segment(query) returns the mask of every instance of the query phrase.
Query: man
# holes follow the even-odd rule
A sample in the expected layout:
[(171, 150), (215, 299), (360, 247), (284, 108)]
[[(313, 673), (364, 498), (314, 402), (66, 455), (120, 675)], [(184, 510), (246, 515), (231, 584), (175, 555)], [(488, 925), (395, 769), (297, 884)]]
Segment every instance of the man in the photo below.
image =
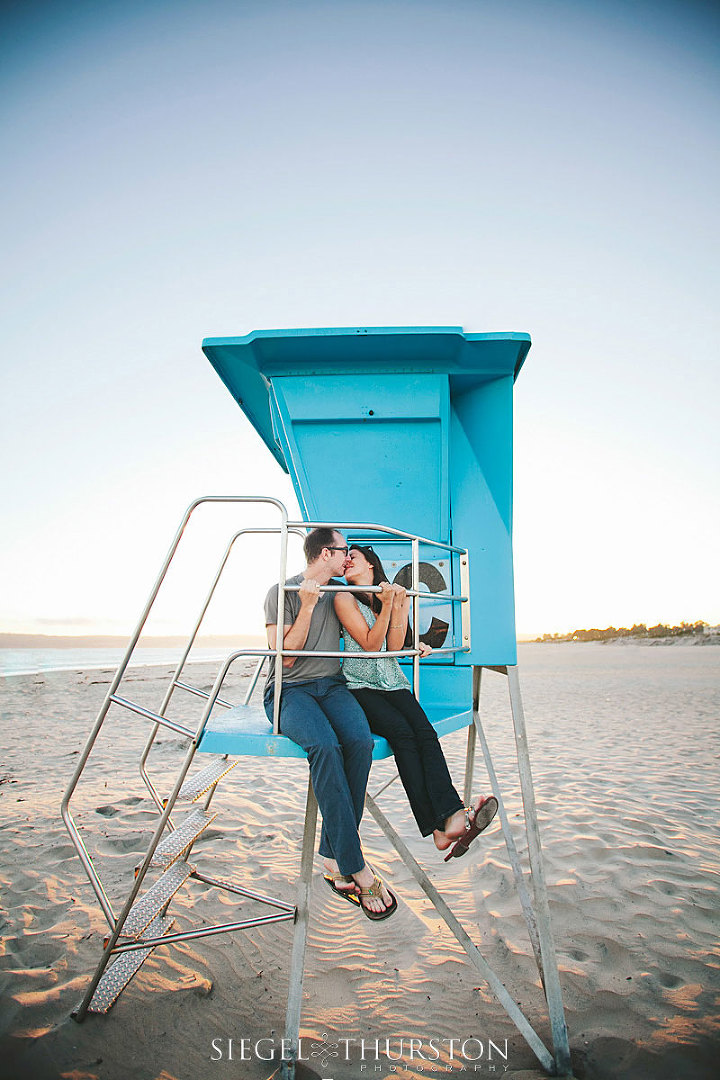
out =
[[(324, 860), (328, 884), (339, 895), (362, 908), (369, 919), (384, 919), (395, 911), (398, 901), (364, 861), (358, 830), (364, 807), (365, 792), (371, 763), (373, 741), (364, 713), (345, 685), (338, 658), (313, 655), (318, 652), (339, 652), (340, 625), (334, 609), (333, 593), (319, 591), (322, 585), (341, 584), (333, 575), (342, 575), (348, 563), (348, 546), (338, 530), (317, 527), (308, 534), (303, 545), (307, 564), (305, 573), (288, 579), (287, 584), (301, 586), (297, 592), (285, 592), (283, 649), (308, 651), (308, 656), (283, 658), (279, 730), (306, 750), (313, 786), (323, 820), (319, 852)], [(278, 586), (273, 585), (265, 600), (265, 618), (269, 648), (277, 648)], [(266, 713), (272, 720), (276, 660), (272, 657), (264, 697)]]

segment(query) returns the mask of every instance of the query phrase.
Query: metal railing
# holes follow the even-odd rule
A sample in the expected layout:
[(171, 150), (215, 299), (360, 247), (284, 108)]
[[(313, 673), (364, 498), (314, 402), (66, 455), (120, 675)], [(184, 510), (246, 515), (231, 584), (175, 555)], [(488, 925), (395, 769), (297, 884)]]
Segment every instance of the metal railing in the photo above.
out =
[[(269, 658), (275, 662), (272, 731), (278, 736), (283, 678), (283, 658), (309, 656), (343, 659), (347, 654), (343, 651), (292, 650), (284, 648), (284, 635), (280, 633), (274, 649), (241, 649), (230, 654), (221, 665), (211, 690), (206, 692), (180, 678), (235, 544), (242, 536), (262, 534), (279, 535), (280, 544), (277, 626), (284, 627), (285, 598), (287, 593), (299, 590), (300, 585), (287, 585), (288, 538), (292, 535), (304, 536), (307, 530), (322, 527), (361, 534), (378, 533), (378, 540), (410, 543), (411, 549), (411, 586), (407, 591), (412, 601), (413, 647), (362, 653), (369, 659), (412, 658), (414, 691), (419, 692), (420, 631), (419, 624), (420, 601), (461, 603), (464, 645), (435, 648), (434, 655), (468, 652), (468, 637), (465, 631), (470, 596), (462, 593), (429, 593), (419, 589), (420, 546), (427, 546), (441, 549), (460, 558), (462, 584), (467, 580), (467, 550), (445, 541), (433, 540), (376, 523), (352, 522), (290, 521), (285, 507), (278, 499), (261, 496), (207, 496), (194, 500), (185, 513), (107, 693), (61, 804), (62, 817), (110, 927), (116, 929), (118, 921), (69, 808), (71, 800), (111, 705), (120, 706), (152, 722), (153, 726), (141, 756), (140, 773), (161, 815), (160, 822), (132, 893), (134, 897), (148, 868), (152, 854), (166, 826), (174, 830), (170, 815), (182, 782), (180, 777), (169, 800), (163, 800), (148, 775), (147, 760), (160, 727), (165, 727), (191, 740), (193, 752), (197, 749), (215, 705), (232, 708), (232, 703), (219, 696), (230, 666), (241, 657), (256, 657), (257, 661), (243, 704), (249, 704), (263, 666)], [(274, 506), (280, 513), (280, 523), (277, 527), (244, 528), (234, 534), (226, 548), (157, 713), (118, 694), (118, 689), (190, 519), (195, 510), (205, 504), (257, 504)], [(195, 730), (169, 719), (165, 714), (176, 688), (206, 700), (202, 715)], [(355, 592), (355, 586), (328, 584), (319, 587), (321, 592)], [(380, 585), (363, 588), (364, 592), (380, 592)], [(193, 754), (181, 770), (184, 778)], [(206, 808), (215, 792), (212, 788), (206, 803)], [(120, 916), (123, 922), (129, 900)]]
[[(325, 528), (353, 533), (381, 533), (380, 539), (410, 542), (411, 546), (411, 588), (407, 591), (412, 600), (413, 648), (392, 654), (387, 652), (374, 653), (364, 652), (366, 658), (398, 656), (413, 657), (413, 687), (415, 694), (419, 694), (419, 661), (420, 657), (419, 600), (454, 601), (469, 605), (469, 595), (420, 592), (419, 559), (420, 545), (436, 547), (461, 557), (467, 566), (468, 550), (444, 541), (433, 540), (376, 523), (356, 522), (303, 521), (299, 522), (287, 522), (286, 528)], [(275, 654), (273, 717), (273, 732), (279, 733), (280, 702), (282, 687), (282, 656), (307, 655), (307, 651), (295, 653), (284, 649), (281, 634), (277, 640)], [(278, 585), (278, 604), (277, 627), (284, 627), (285, 592), (297, 590), (300, 586), (286, 586), (286, 558), (287, 544), (281, 544), (281, 573)], [(320, 587), (320, 592), (343, 591), (358, 591), (352, 586), (325, 585)], [(437, 653), (469, 652), (469, 645), (433, 650)], [(367, 592), (380, 592), (380, 586), (362, 589)], [(336, 654), (315, 651), (315, 656), (332, 656)], [(463, 628), (467, 624), (463, 618)]]

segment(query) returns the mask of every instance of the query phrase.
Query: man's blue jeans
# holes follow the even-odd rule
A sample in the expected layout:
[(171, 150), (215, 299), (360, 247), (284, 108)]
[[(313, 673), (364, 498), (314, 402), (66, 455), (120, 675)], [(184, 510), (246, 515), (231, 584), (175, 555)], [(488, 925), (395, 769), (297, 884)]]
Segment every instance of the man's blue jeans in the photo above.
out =
[[(282, 683), (279, 730), (306, 750), (314, 790), (323, 821), (319, 852), (321, 856), (336, 859), (341, 874), (350, 875), (362, 869), (364, 861), (358, 833), (372, 756), (373, 740), (365, 715), (340, 675), (299, 683)], [(267, 715), (272, 720), (274, 685), (265, 692), (264, 703)]]

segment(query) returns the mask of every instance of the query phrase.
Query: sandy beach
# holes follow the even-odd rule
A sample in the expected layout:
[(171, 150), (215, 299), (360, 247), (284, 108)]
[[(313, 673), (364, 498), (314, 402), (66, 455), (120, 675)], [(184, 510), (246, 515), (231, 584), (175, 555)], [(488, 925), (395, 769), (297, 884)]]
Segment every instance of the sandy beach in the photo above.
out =
[[(603, 649), (592, 645), (523, 645), (520, 662), (552, 915), (575, 1072), (587, 1080), (708, 1080), (716, 1075), (720, 1039), (717, 931), (720, 854), (720, 650), (678, 646), (670, 650)], [(291, 935), (288, 922), (157, 949), (106, 1016), (90, 1016), (79, 1026), (70, 1017), (97, 963), (106, 923), (60, 818), (60, 800), (113, 673), (109, 671), (65, 671), (1, 679), (4, 752), (0, 768), (3, 998), (0, 1067), (2, 1080), (267, 1080), (275, 1066), (253, 1054), (242, 1062), (242, 1041), (266, 1051), (283, 1031)], [(362, 829), (367, 855), (401, 898), (392, 920), (374, 925), (327, 890), (316, 862), (301, 1033), (313, 1075), (335, 1079), (438, 1074), (541, 1078), (538, 1061), (367, 814)], [(244, 759), (221, 786), (212, 808), (220, 814), (197, 845), (193, 861), (205, 870), (294, 902), (307, 774), (305, 762)], [(499, 825), (477, 840), (468, 856), (445, 865), (431, 844), (418, 836), (399, 783), (378, 800), (548, 1046), (549, 1024)], [(120, 905), (156, 817), (136, 768), (148, 726), (124, 713), (112, 713), (73, 806), (113, 903)], [(483, 679), (483, 717), (509, 814), (522, 854), (521, 811), (505, 678), (490, 672)], [(171, 907), (179, 929), (233, 918), (238, 906), (229, 896), (197, 882), (181, 889)], [(127, 696), (157, 709), (170, 668), (137, 668), (126, 679)], [(167, 731), (150, 763), (151, 775), (168, 789), (183, 752), (182, 739)], [(453, 774), (461, 782), (466, 735), (460, 732), (443, 741)], [(189, 695), (175, 698), (170, 716), (195, 722), (199, 703)], [(199, 664), (191, 669), (195, 685), (208, 688), (215, 669)], [(373, 766), (371, 792), (391, 776), (389, 762)], [(338, 1057), (309, 1058), (313, 1046), (339, 1045)], [(389, 1051), (362, 1061), (361, 1044)], [(474, 790), (489, 788), (480, 759)], [(408, 1060), (411, 1039), (427, 1054)], [(438, 1061), (427, 1051), (432, 1041), (443, 1049)], [(240, 700), (241, 675), (227, 696)]]

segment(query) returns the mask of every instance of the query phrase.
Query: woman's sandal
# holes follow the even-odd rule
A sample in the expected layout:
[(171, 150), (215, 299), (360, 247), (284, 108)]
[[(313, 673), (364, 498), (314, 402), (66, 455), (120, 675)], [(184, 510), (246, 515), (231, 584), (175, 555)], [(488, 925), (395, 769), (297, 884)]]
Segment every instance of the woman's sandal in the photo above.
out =
[[(355, 882), (353, 878), (342, 874), (338, 872), (334, 873), (327, 872), (323, 876), (325, 881), (335, 894), (352, 904), (356, 906), (361, 906), (359, 897), (355, 889)], [(350, 884), (350, 888), (340, 888), (338, 883), (343, 883)]]
[(498, 802), (494, 795), (481, 800), (477, 808), (465, 808), (466, 821), (465, 832), (456, 842), (443, 860), (448, 862), (450, 858), (457, 858), (466, 854), (472, 841), (483, 831), (487, 828), (497, 814)]
[(378, 921), (383, 920), (391, 916), (397, 908), (398, 904), (397, 899), (390, 889), (387, 890), (391, 897), (390, 905), (383, 910), (378, 912), (370, 910), (361, 902), (363, 898), (382, 900), (382, 892), (384, 885), (383, 880), (374, 874), (373, 884), (366, 888), (361, 887), (359, 897), (359, 902), (362, 909), (367, 918), (374, 921)]

